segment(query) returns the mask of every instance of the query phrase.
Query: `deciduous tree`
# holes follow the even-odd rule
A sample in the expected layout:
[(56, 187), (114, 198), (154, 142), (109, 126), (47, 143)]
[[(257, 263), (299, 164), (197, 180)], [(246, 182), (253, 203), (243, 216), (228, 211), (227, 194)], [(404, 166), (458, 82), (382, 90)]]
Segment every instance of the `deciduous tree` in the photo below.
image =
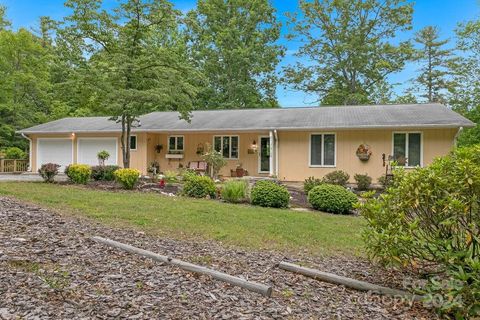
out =
[(178, 110), (182, 118), (187, 118), (197, 92), (196, 83), (198, 77), (180, 50), (178, 26), (179, 13), (168, 0), (131, 0), (121, 1), (117, 7), (109, 11), (102, 9), (102, 0), (70, 0), (65, 3), (73, 12), (70, 16), (66, 17), (59, 31), (59, 35), (70, 50), (70, 54), (77, 59), (82, 72), (78, 73), (77, 83), (86, 83), (96, 88), (96, 94), (101, 97), (102, 105), (107, 112), (113, 115), (112, 120), (120, 123), (122, 128), (121, 140), (123, 155), (123, 164), (127, 169), (130, 164), (130, 138), (132, 128), (138, 125), (139, 115), (155, 110)]
[(403, 69), (405, 64), (412, 56), (412, 47), (408, 41), (395, 42), (394, 39), (398, 32), (410, 29), (413, 9), (411, 4), (404, 0), (316, 0), (312, 1), (300, 0), (301, 15), (289, 14), (292, 31), (288, 39), (298, 39), (302, 44), (295, 55), (303, 60), (284, 69), (284, 81), (292, 88), (316, 95), (321, 104), (353, 104), (372, 103), (375, 99), (371, 96), (377, 91), (376, 87), (383, 87), (388, 75)]
[(453, 74), (453, 85), (450, 86), (449, 104), (457, 111), (463, 114), (477, 124), (475, 128), (466, 129), (459, 139), (459, 145), (471, 145), (480, 143), (480, 20), (476, 20), (460, 24), (456, 30), (457, 38), (457, 49), (462, 53), (458, 61), (452, 66)]
[(192, 59), (196, 62), (198, 67), (206, 77), (206, 82), (199, 96), (199, 107), (207, 109), (224, 108), (243, 108), (276, 107), (278, 103), (275, 95), (277, 82), (275, 70), (283, 53), (283, 48), (276, 43), (280, 34), (280, 24), (276, 21), (275, 11), (268, 0), (199, 0), (196, 9), (189, 12), (186, 21), (187, 31)]

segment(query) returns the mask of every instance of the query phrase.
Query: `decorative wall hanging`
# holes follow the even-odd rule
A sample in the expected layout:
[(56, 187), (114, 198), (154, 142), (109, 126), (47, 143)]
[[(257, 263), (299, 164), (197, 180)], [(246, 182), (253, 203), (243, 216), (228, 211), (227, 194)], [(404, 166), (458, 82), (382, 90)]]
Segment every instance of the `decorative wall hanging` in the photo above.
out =
[(357, 157), (362, 161), (368, 161), (372, 153), (370, 146), (366, 144), (360, 144), (356, 152)]

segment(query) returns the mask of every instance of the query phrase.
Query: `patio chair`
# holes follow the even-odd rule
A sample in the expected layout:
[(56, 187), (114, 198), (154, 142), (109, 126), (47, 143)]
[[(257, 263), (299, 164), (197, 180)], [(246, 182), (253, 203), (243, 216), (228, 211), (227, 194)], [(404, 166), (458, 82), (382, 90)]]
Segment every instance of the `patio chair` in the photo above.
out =
[(205, 174), (207, 170), (207, 163), (204, 161), (192, 161), (194, 162), (189, 162), (188, 167), (189, 169), (193, 170), (198, 173), (203, 174)]

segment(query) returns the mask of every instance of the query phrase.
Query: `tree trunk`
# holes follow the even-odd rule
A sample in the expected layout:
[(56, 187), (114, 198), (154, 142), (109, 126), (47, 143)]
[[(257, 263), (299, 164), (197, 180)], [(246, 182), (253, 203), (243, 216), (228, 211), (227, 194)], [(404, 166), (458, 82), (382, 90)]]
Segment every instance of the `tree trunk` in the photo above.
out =
[(127, 115), (122, 115), (121, 119), (122, 131), (121, 137), (122, 153), (123, 167), (125, 168), (129, 168), (130, 166), (130, 140), (131, 126), (131, 122), (130, 117), (126, 116)]

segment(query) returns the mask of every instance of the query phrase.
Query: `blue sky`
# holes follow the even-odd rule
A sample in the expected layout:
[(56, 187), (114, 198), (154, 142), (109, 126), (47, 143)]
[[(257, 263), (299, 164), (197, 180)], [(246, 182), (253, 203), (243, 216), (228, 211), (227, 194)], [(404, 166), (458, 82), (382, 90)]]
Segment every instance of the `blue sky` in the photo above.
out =
[[(428, 25), (435, 25), (439, 27), (443, 38), (454, 38), (454, 30), (458, 22), (474, 19), (480, 17), (480, 0), (417, 0), (414, 7), (413, 30), (399, 35), (400, 40), (411, 38), (414, 32)], [(0, 0), (1, 4), (6, 5), (8, 18), (12, 21), (14, 28), (24, 27), (33, 28), (38, 27), (38, 18), (44, 14), (58, 20), (68, 14), (68, 10), (63, 6), (64, 0)], [(285, 26), (285, 13), (298, 11), (298, 4), (296, 0), (271, 0), (277, 11), (278, 19), (283, 23), (282, 38), (279, 42), (287, 47), (287, 54), (281, 63), (279, 67), (295, 62), (297, 58), (292, 55), (298, 48), (298, 42), (286, 41), (283, 37), (287, 30)], [(313, 105), (315, 99), (303, 93), (284, 88), (279, 85), (277, 93), (280, 104), (285, 107)], [(413, 77), (418, 66), (409, 63), (402, 72), (392, 75), (389, 79), (394, 83), (400, 83), (395, 91), (400, 92), (407, 85), (407, 81)], [(185, 12), (195, 7), (196, 0), (173, 0), (177, 8)], [(107, 5), (113, 5), (116, 0), (104, 0)]]

